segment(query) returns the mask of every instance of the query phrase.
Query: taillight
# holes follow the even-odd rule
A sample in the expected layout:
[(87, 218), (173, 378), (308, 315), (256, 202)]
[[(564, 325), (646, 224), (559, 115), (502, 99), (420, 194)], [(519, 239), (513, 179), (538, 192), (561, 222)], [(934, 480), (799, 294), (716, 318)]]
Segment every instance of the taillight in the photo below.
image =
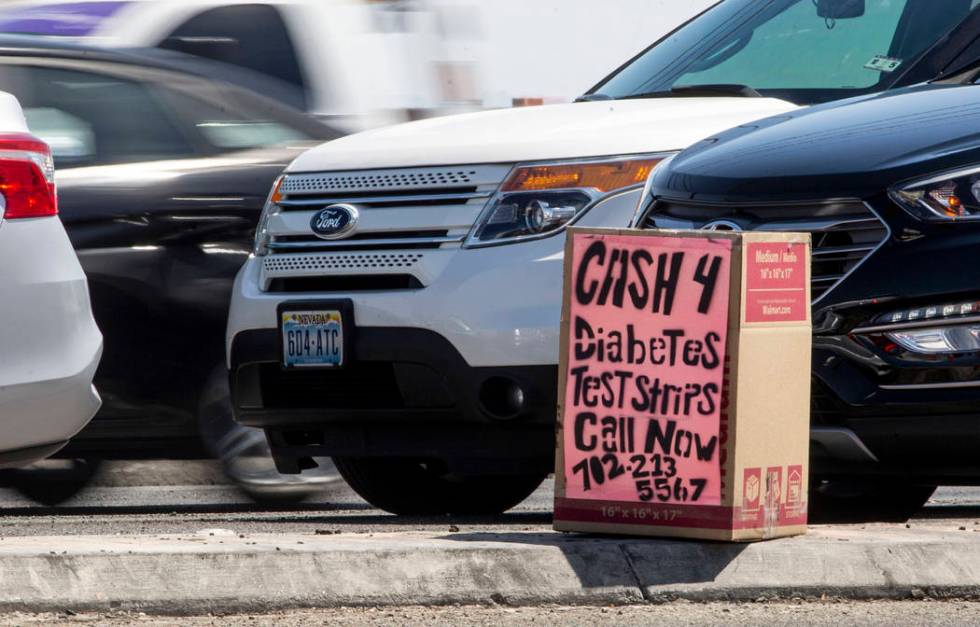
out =
[(28, 133), (0, 133), (0, 218), (13, 219), (57, 215), (57, 198), (54, 177), (54, 165), (50, 149), (46, 143)]

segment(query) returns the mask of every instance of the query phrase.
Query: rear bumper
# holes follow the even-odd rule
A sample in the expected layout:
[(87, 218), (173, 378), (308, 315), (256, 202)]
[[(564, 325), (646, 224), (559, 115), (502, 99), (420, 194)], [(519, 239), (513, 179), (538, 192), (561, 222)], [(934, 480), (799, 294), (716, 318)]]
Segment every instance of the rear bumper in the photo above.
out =
[[(40, 458), (72, 437), (91, 419), (100, 406), (100, 399), (92, 384), (102, 351), (102, 337), (92, 316), (85, 277), (59, 220), (55, 218), (39, 218), (4, 222), (0, 227), (0, 297), (0, 344), (4, 357), (0, 362), (0, 452), (36, 450)], [(16, 462), (30, 463), (29, 455), (18, 455)]]

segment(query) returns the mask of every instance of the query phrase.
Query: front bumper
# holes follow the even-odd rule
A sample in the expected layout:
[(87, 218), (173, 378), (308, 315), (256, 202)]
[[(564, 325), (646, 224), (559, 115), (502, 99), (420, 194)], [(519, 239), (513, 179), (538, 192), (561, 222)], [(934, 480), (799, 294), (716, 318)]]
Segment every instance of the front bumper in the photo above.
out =
[[(563, 235), (533, 241), (478, 249), (445, 248), (405, 251), (421, 258), (408, 269), (424, 287), (419, 289), (284, 293), (263, 290), (263, 265), (269, 258), (250, 258), (237, 277), (229, 318), (227, 345), (237, 420), (267, 429), (273, 451), (284, 470), (297, 470), (289, 460), (326, 455), (439, 457), (457, 468), (501, 472), (551, 471), (557, 383), (558, 340), (563, 276)], [(281, 303), (341, 299), (352, 300), (355, 335), (351, 367), (335, 373), (283, 373), (279, 368), (280, 342), (277, 331), (277, 309)], [(634, 210), (641, 190), (633, 189), (601, 201), (579, 220), (585, 226), (626, 225)], [(513, 393), (513, 386), (520, 387), (524, 405), (514, 413), (495, 405), (501, 397)], [(303, 387), (302, 378), (307, 377), (306, 392), (284, 399), (285, 390)], [(347, 270), (347, 274), (369, 274), (378, 270)]]
[[(867, 202), (888, 223), (891, 235), (882, 246), (819, 303), (814, 312), (814, 426), (851, 430), (874, 456), (874, 460), (828, 458), (824, 450), (815, 450), (814, 468), (828, 473), (909, 475), (936, 483), (975, 483), (980, 476), (980, 353), (933, 355), (914, 354), (896, 345), (886, 336), (889, 325), (880, 323), (893, 312), (915, 308), (924, 309), (961, 301), (980, 301), (980, 278), (974, 268), (980, 267), (980, 226), (973, 224), (924, 224), (912, 218), (883, 195)], [(937, 326), (957, 323), (957, 316), (936, 319)]]
[[(274, 455), (281, 466), (290, 460), (326, 456), (439, 458), (460, 471), (492, 469), (496, 472), (550, 471), (557, 387), (557, 369), (553, 365), (471, 367), (447, 340), (427, 329), (356, 327), (356, 340), (348, 366), (341, 370), (287, 371), (279, 367), (279, 339), (276, 330), (253, 330), (237, 334), (232, 345), (231, 385), (237, 420), (243, 424), (266, 429)], [(501, 386), (519, 386), (524, 401), (520, 409), (502, 408), (494, 403)]]
[(15, 465), (30, 463), (57, 450), (88, 423), (100, 406), (100, 399), (92, 384), (102, 351), (102, 336), (92, 316), (86, 279), (58, 218), (36, 218), (4, 222), (0, 227), (0, 343), (4, 355), (0, 365), (0, 463)]
[[(429, 457), (441, 459), (458, 470), (507, 472), (531, 468), (546, 472), (553, 464), (557, 369), (553, 366), (475, 368), (466, 364), (448, 341), (432, 332), (416, 329), (357, 328), (356, 363), (349, 371), (287, 372), (279, 367), (279, 340), (275, 329), (239, 333), (232, 347), (232, 391), (239, 422), (266, 429), (274, 452), (284, 471), (298, 471), (297, 459), (327, 456)], [(818, 476), (863, 475), (899, 476), (934, 483), (968, 483), (980, 478), (980, 420), (976, 411), (980, 391), (967, 389), (952, 395), (935, 391), (891, 392), (890, 403), (849, 404), (842, 399), (869, 382), (861, 372), (835, 360), (818, 342), (814, 355), (812, 469)], [(486, 407), (481, 397), (488, 381), (505, 380), (520, 386), (527, 402), (522, 412), (502, 418)]]
[[(925, 361), (913, 355), (879, 350), (882, 335), (868, 336), (859, 332), (817, 334), (814, 339), (813, 366), (814, 370), (812, 424), (815, 428), (851, 432), (866, 450), (863, 456), (855, 446), (816, 446), (811, 466), (822, 474), (857, 474), (908, 475), (933, 483), (973, 483), (980, 478), (980, 385), (975, 379), (980, 369), (975, 366), (963, 366), (962, 361), (975, 362), (978, 356), (964, 356)], [(847, 314), (858, 320), (871, 318), (883, 305), (874, 304), (870, 313), (856, 314), (863, 306), (841, 306), (834, 308), (838, 315)]]

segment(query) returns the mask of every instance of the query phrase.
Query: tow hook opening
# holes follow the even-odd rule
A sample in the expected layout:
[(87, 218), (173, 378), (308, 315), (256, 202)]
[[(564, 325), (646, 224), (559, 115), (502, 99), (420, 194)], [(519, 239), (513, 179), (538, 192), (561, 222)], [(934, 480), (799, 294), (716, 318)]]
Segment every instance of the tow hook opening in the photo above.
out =
[(526, 396), (525, 391), (518, 382), (507, 377), (495, 376), (487, 379), (481, 384), (479, 395), (479, 402), (482, 410), (491, 417), (498, 420), (512, 420), (519, 417), (525, 411)]

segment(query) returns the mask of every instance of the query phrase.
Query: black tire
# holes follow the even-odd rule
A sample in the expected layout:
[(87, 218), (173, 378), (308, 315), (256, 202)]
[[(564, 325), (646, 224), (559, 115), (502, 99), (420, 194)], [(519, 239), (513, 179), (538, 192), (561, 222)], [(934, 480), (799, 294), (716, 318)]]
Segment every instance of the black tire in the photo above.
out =
[(51, 506), (59, 505), (84, 490), (89, 484), (101, 465), (101, 459), (71, 459), (69, 460), (51, 460), (40, 462), (29, 467), (4, 471), (6, 475), (5, 482), (24, 496), (40, 504)]
[(353, 490), (374, 506), (396, 515), (493, 515), (502, 513), (523, 501), (538, 488), (548, 474), (518, 475), (458, 475), (445, 473), (438, 462), (429, 463), (419, 460), (379, 458), (333, 458), (337, 469)]
[(809, 522), (816, 523), (905, 522), (919, 511), (936, 490), (936, 486), (911, 484), (898, 479), (861, 479), (835, 478), (824, 480), (816, 480), (811, 484), (809, 502)]
[[(223, 363), (214, 367), (200, 394), (198, 410), (198, 424), (201, 437), (210, 455), (221, 462), (227, 477), (231, 480), (250, 498), (259, 504), (276, 505), (297, 504), (322, 491), (322, 485), (284, 480), (277, 484), (257, 483), (236, 472), (230, 458), (234, 455), (226, 447), (253, 447), (260, 447), (269, 459), (270, 472), (274, 463), (265, 443), (265, 435), (258, 429), (242, 426), (235, 421), (227, 368)], [(257, 435), (262, 444), (253, 444)]]

